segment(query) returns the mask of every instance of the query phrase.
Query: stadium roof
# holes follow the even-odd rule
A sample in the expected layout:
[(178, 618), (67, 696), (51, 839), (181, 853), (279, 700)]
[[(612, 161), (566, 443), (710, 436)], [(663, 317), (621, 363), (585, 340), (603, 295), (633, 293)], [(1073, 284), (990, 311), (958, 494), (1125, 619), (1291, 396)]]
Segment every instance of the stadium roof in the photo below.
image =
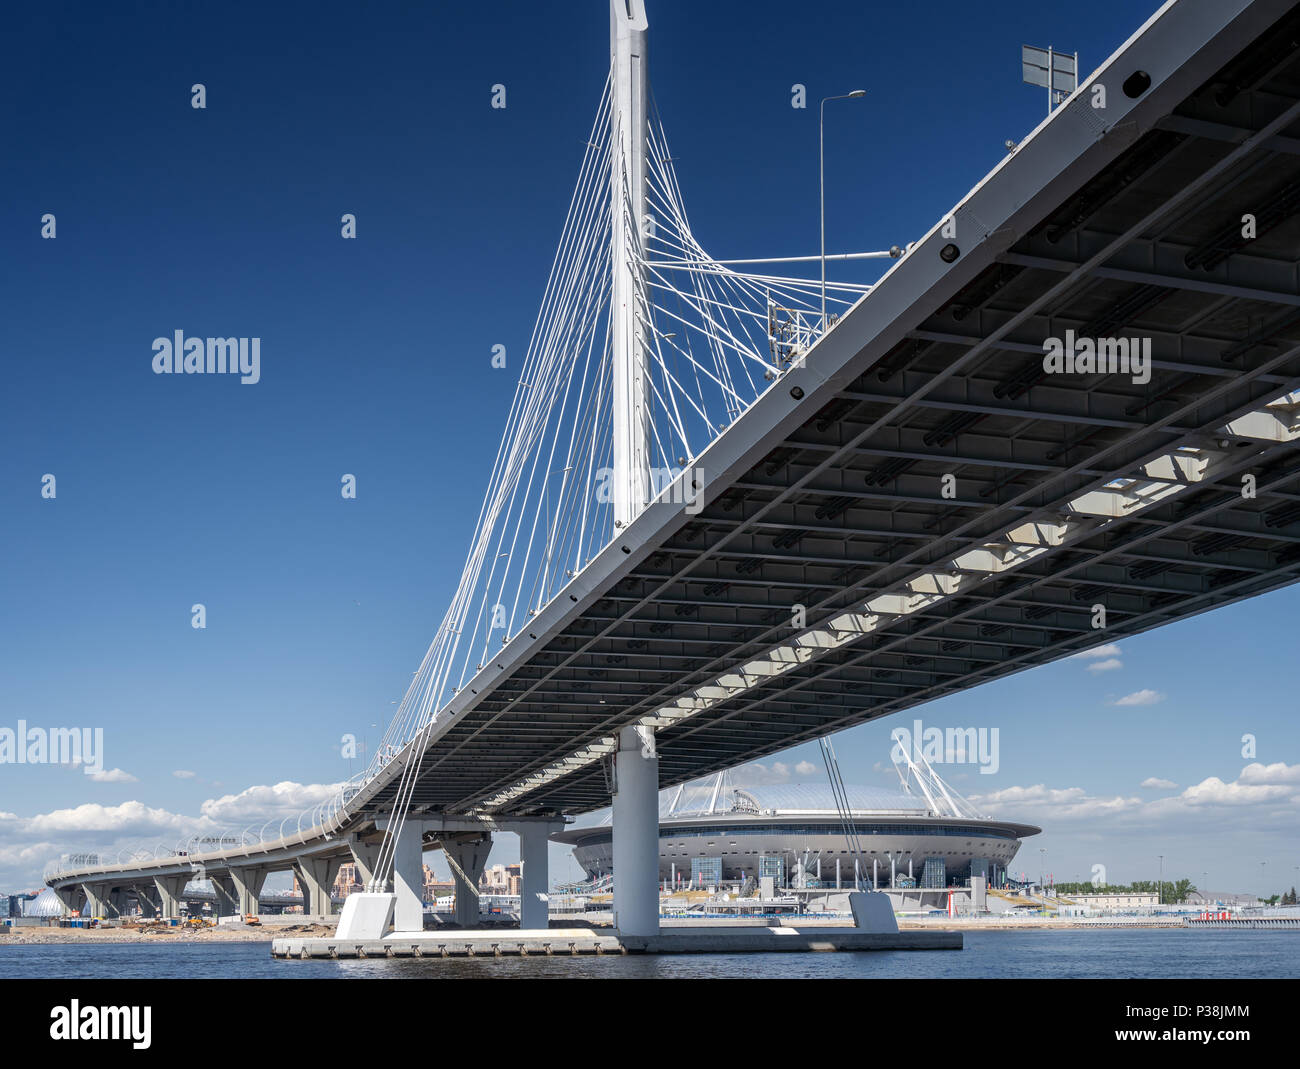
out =
[[(761, 812), (837, 814), (837, 806), (829, 786), (822, 784), (774, 784), (751, 787), (741, 786), (721, 788), (715, 805), (711, 805), (713, 785), (692, 785), (683, 789), (679, 799), (677, 789), (669, 789), (660, 793), (660, 818), (678, 818), (746, 810), (750, 801)], [(864, 813), (924, 812), (927, 808), (926, 800), (899, 791), (876, 787), (848, 786), (846, 790), (851, 810)]]

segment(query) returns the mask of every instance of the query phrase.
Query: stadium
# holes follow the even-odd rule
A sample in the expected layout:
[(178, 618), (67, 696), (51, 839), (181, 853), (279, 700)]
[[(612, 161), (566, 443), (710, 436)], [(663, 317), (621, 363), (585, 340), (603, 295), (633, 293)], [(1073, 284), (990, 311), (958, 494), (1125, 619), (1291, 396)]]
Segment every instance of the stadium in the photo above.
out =
[[(849, 887), (856, 873), (877, 888), (941, 888), (965, 885), (973, 875), (987, 877), (990, 886), (1001, 886), (1022, 839), (1039, 833), (1040, 827), (983, 817), (928, 767), (913, 767), (914, 776), (900, 775), (900, 789), (845, 786), (849, 821), (845, 817), (830, 785), (736, 785), (726, 773), (660, 792), (659, 877), (668, 887), (709, 886), (772, 877), (777, 887)], [(551, 837), (553, 842), (569, 845), (591, 884), (605, 883), (613, 869), (612, 831), (608, 814), (600, 825), (566, 830)], [(859, 850), (852, 849), (850, 836), (855, 834)]]

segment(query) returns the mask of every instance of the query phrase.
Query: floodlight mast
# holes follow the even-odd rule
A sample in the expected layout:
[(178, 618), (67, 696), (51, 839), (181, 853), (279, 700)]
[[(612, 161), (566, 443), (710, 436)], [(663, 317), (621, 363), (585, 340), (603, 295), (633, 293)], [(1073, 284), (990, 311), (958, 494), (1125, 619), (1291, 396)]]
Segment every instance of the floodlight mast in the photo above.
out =
[(648, 23), (643, 0), (610, 0), (611, 36), (611, 143), (614, 161), (611, 170), (611, 242), (612, 266), (611, 335), (612, 349), (612, 491), (615, 527), (625, 528), (639, 515), (649, 497), (649, 444), (650, 436), (649, 387), (644, 338), (637, 314), (639, 297), (646, 292), (642, 232), (646, 208)]

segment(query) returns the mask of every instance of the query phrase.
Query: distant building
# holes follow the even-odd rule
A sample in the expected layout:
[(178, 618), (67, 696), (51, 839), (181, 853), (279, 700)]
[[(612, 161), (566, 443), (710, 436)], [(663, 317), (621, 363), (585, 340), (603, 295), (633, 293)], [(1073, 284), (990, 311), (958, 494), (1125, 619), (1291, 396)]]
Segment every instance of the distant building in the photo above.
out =
[(1146, 893), (1109, 892), (1104, 893), (1071, 894), (1066, 896), (1071, 902), (1100, 911), (1120, 911), (1137, 909), (1152, 908), (1159, 904), (1158, 896), (1156, 892)]
[(479, 882), (479, 889), (481, 893), (499, 895), (519, 895), (522, 879), (522, 862), (508, 865), (498, 864), (484, 870)]
[(423, 868), (424, 887), (423, 896), (425, 902), (435, 902), (439, 897), (444, 898), (454, 894), (454, 885), (452, 881), (441, 881), (437, 879), (429, 866), (425, 864)]
[(333, 887), (333, 893), (340, 898), (345, 898), (351, 894), (364, 890), (359, 870), (354, 862), (348, 862), (341, 865)]
[(1252, 894), (1242, 894), (1222, 892), (1194, 891), (1188, 895), (1186, 902), (1189, 905), (1204, 906), (1245, 907), (1258, 905), (1258, 897)]
[(485, 869), (479, 881), (479, 890), (484, 893), (495, 894), (507, 894), (508, 882), (504, 865), (498, 864)]

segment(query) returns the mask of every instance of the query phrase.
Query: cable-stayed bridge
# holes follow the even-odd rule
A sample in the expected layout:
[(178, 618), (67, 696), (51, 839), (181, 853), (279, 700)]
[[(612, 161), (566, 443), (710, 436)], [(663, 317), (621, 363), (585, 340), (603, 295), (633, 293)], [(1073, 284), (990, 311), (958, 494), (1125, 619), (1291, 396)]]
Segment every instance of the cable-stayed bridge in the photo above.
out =
[(420, 844), (442, 844), (468, 910), (493, 830), (518, 830), (524, 847), (524, 926), (544, 926), (545, 836), (567, 815), (614, 804), (615, 908), (619, 930), (642, 935), (657, 929), (657, 790), (975, 685), (1288, 584), (1300, 577), (1300, 14), (1285, 0), (1172, 0), (1157, 13), (916, 243), (879, 255), (892, 262), (875, 286), (830, 285), (823, 314), (821, 283), (711, 258), (694, 238), (647, 80), (646, 19), (639, 0), (611, 2), (611, 67), (458, 590), (369, 769), (296, 823), (136, 859), (60, 861), (47, 874), (68, 902), (154, 881), (166, 910), (172, 882), (201, 867), (250, 910), (265, 872), (291, 867), (323, 905), (337, 864), (354, 858), (377, 890), (395, 884), (398, 929), (417, 928)]

